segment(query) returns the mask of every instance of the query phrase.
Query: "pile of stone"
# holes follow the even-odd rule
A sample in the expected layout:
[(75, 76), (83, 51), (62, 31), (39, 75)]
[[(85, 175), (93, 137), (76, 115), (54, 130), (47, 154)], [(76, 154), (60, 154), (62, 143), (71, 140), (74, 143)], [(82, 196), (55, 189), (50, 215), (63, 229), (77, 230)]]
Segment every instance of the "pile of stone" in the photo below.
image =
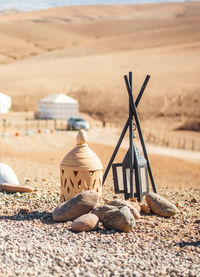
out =
[(69, 221), (73, 221), (71, 228), (75, 232), (96, 230), (99, 226), (100, 222), (106, 229), (113, 229), (117, 231), (127, 232), (132, 231), (135, 225), (135, 220), (140, 219), (141, 208), (143, 212), (149, 213), (150, 209), (155, 213), (162, 216), (171, 216), (177, 212), (177, 207), (156, 194), (151, 193), (146, 196), (147, 205), (140, 205), (137, 203), (130, 204), (129, 202), (121, 200), (109, 201), (106, 203), (101, 202), (102, 182), (103, 173), (102, 171), (103, 167), (101, 162), (95, 153), (89, 148), (87, 135), (84, 130), (80, 130), (76, 139), (77, 140), (76, 147), (67, 154), (62, 161), (60, 166), (61, 184), (61, 195), (60, 200), (62, 203), (53, 211), (53, 220), (62, 222)]
[(135, 221), (140, 218), (140, 212), (150, 213), (150, 209), (155, 214), (166, 217), (169, 217), (177, 213), (178, 211), (177, 207), (167, 200), (157, 194), (153, 193), (148, 193), (146, 196), (146, 200), (147, 204), (140, 205), (140, 204), (134, 201), (131, 205), (128, 201), (122, 200), (116, 200), (108, 201), (105, 203), (101, 203), (101, 194), (95, 191), (84, 191), (69, 200), (58, 205), (53, 212), (53, 220), (59, 222), (73, 221), (71, 227), (74, 232), (89, 231), (95, 230), (99, 228), (100, 224), (105, 228), (109, 230), (114, 230), (124, 232), (129, 232), (133, 230), (135, 225)]

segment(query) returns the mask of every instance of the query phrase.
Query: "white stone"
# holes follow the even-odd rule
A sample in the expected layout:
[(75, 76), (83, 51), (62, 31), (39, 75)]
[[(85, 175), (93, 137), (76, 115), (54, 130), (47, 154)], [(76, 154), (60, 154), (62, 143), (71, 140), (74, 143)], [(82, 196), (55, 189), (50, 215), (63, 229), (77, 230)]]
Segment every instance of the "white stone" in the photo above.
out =
[(12, 169), (12, 168), (7, 165), (8, 164), (0, 163), (0, 183), (7, 183), (12, 184), (19, 185), (19, 182), (17, 177), (15, 173)]

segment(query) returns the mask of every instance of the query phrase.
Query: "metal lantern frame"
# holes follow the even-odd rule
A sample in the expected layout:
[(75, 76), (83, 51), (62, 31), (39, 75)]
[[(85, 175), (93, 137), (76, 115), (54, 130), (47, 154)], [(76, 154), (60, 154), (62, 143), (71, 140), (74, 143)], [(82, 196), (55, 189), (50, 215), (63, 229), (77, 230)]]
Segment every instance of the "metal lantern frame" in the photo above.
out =
[(130, 149), (128, 150), (122, 163), (116, 163), (112, 164), (112, 166), (114, 185), (115, 193), (124, 193), (125, 199), (127, 199), (131, 198), (132, 194), (140, 201), (141, 201), (144, 195), (149, 192), (149, 188), (148, 171), (147, 164), (146, 160), (134, 142), (133, 143), (134, 160), (133, 169), (133, 182), (131, 185), (130, 176), (130, 168), (129, 161)]
[[(141, 89), (135, 102), (134, 101), (132, 91), (132, 72), (129, 72), (129, 78), (125, 74), (124, 78), (126, 86), (129, 96), (129, 117), (125, 125), (121, 135), (103, 176), (103, 184), (104, 184), (108, 174), (112, 165), (115, 193), (124, 193), (125, 199), (133, 198), (137, 198), (141, 202), (144, 195), (149, 192), (149, 178), (154, 192), (157, 193), (157, 191), (152, 172), (142, 132), (139, 119), (136, 108), (140, 101), (150, 77), (151, 76), (147, 75)], [(129, 148), (124, 159), (122, 163), (113, 163), (116, 155), (120, 147), (122, 141), (128, 129), (129, 127)], [(143, 155), (132, 139), (135, 137), (134, 132), (134, 124), (137, 128), (143, 152)], [(144, 174), (142, 179), (141, 169), (144, 168)], [(127, 176), (127, 169), (129, 169), (129, 176)], [(118, 167), (121, 171), (121, 173), (118, 172)], [(144, 181), (146, 184), (144, 188)]]

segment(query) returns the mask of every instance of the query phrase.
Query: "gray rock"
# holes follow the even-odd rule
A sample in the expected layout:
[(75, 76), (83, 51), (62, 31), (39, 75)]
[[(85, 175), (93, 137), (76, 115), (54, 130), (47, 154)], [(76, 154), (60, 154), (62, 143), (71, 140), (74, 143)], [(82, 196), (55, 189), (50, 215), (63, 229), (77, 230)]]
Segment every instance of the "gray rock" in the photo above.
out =
[(96, 215), (97, 217), (98, 215), (99, 220), (102, 221), (103, 221), (103, 219), (105, 212), (110, 211), (108, 210), (116, 209), (116, 206), (108, 205), (100, 205), (98, 206), (92, 210), (92, 213)]
[(123, 207), (118, 209), (118, 208), (105, 212), (103, 219), (103, 224), (105, 228), (109, 229), (113, 229), (118, 231), (127, 232), (132, 231), (135, 225), (135, 219), (130, 210), (128, 207)]
[(67, 201), (57, 206), (53, 212), (53, 220), (56, 221), (66, 221), (73, 220), (84, 214), (88, 213), (97, 205), (98, 205), (101, 198), (101, 194), (97, 192), (93, 191), (84, 191)]
[(85, 214), (79, 217), (75, 220), (73, 222), (71, 228), (74, 231), (78, 232), (85, 231), (89, 231), (96, 230), (98, 227), (99, 222), (99, 218), (94, 214), (90, 213), (91, 214)]
[(108, 205), (112, 205), (118, 207), (123, 207), (125, 206), (129, 208), (135, 219), (139, 219), (140, 217), (140, 211), (141, 209), (139, 204), (135, 203), (131, 204), (125, 200), (120, 200), (120, 199), (118, 200), (112, 200), (107, 203)]
[(146, 194), (145, 198), (147, 203), (149, 207), (152, 211), (154, 213), (157, 215), (159, 215), (165, 217), (170, 217), (177, 213), (179, 211), (176, 206), (169, 201), (165, 198), (155, 193), (151, 192), (151, 193)]

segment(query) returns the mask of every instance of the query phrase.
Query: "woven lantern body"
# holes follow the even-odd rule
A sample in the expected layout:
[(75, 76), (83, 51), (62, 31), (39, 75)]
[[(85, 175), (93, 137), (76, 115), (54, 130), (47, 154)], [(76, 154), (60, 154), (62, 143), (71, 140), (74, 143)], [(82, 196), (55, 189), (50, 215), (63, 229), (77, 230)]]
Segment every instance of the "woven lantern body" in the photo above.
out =
[(101, 162), (95, 153), (88, 147), (87, 140), (87, 136), (86, 131), (80, 130), (77, 136), (77, 146), (65, 156), (61, 163), (60, 167), (61, 187), (61, 192), (60, 201), (64, 202), (70, 199), (76, 195), (84, 191), (89, 190), (94, 190), (101, 193), (102, 189), (103, 167)]

